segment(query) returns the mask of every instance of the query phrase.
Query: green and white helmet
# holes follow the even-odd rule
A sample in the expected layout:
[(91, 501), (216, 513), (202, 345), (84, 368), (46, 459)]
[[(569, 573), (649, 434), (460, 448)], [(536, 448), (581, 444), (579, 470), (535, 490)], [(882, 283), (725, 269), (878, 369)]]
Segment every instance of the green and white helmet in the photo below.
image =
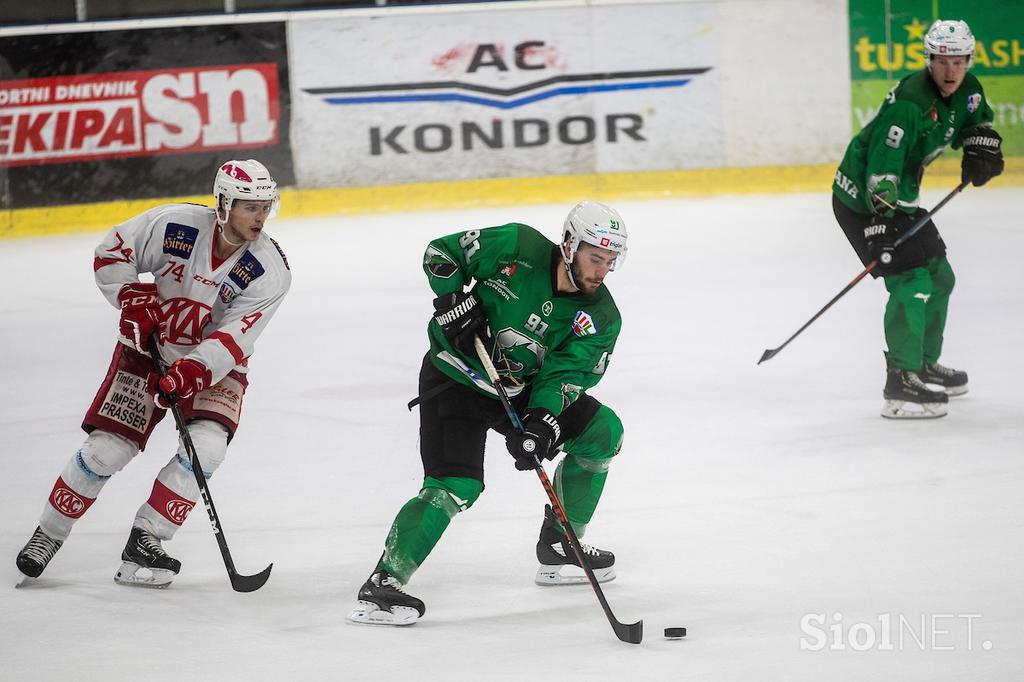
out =
[(565, 220), (563, 242), (569, 244), (569, 253), (562, 252), (566, 264), (571, 264), (581, 242), (616, 252), (617, 256), (610, 269), (613, 270), (622, 265), (627, 251), (627, 232), (625, 224), (617, 211), (601, 203), (589, 201), (581, 201), (570, 212)]
[(975, 39), (967, 23), (961, 20), (937, 20), (932, 24), (924, 38), (924, 49), (927, 63), (930, 65), (932, 57), (937, 55), (968, 56), (968, 66), (972, 65), (975, 46)]

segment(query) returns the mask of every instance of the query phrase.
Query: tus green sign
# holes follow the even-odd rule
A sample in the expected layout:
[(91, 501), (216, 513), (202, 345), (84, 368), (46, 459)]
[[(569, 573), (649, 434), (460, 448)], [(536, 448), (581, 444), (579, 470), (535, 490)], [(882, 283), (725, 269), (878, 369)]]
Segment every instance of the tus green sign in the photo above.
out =
[(969, 24), (977, 41), (972, 72), (980, 79), (995, 112), (994, 125), (1004, 138), (1004, 154), (1024, 156), (1024, 3), (1016, 0), (849, 0), (850, 62), (854, 130), (859, 130), (873, 117), (888, 90), (899, 79), (926, 67), (923, 40), (928, 27), (937, 19), (962, 19)]

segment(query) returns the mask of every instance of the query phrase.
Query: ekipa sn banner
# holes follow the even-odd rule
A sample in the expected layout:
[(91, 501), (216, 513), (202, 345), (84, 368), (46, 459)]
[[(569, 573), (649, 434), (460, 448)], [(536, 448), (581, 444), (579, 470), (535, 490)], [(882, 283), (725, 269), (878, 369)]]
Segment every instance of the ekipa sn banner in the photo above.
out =
[(279, 121), (277, 66), (274, 62), (195, 68), (121, 72), (8, 81), (0, 81), (0, 165), (19, 165), (259, 147), (277, 144)]

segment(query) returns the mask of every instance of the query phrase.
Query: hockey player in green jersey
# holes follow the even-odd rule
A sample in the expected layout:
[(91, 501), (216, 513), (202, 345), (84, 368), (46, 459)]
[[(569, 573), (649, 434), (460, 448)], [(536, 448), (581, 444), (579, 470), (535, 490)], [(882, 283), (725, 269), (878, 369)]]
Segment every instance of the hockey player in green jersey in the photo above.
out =
[(945, 416), (949, 396), (967, 393), (967, 373), (939, 365), (949, 297), (955, 282), (944, 243), (931, 220), (896, 249), (893, 242), (926, 212), (918, 206), (920, 181), (926, 167), (949, 146), (963, 149), (962, 182), (980, 186), (1003, 171), (1000, 135), (992, 128), (993, 113), (978, 79), (969, 73), (976, 41), (965, 21), (938, 21), (931, 26), (924, 39), (927, 68), (902, 79), (888, 94), (876, 117), (852, 140), (834, 177), (833, 200), (834, 215), (864, 265), (877, 260), (872, 276), (883, 276), (889, 297), (884, 316), (887, 370), (882, 416), (890, 418), (928, 418)]
[[(535, 451), (542, 461), (565, 452), (555, 471), (554, 485), (575, 530), (581, 537), (601, 497), (611, 460), (620, 450), (624, 427), (614, 412), (587, 393), (604, 375), (621, 326), (619, 311), (603, 281), (608, 272), (621, 265), (626, 255), (626, 228), (617, 212), (599, 203), (584, 201), (573, 208), (565, 221), (562, 243), (554, 244), (532, 227), (517, 223), (457, 233), (430, 241), (422, 264), (434, 293), (434, 315), (428, 326), (430, 347), (419, 374), (420, 452), (425, 474), (420, 492), (400, 509), (387, 535), (382, 556), (358, 595), (350, 620), (359, 623), (408, 625), (425, 613), (424, 603), (401, 589), (426, 558), (456, 514), (468, 510), (484, 489), (483, 467), (485, 438), (490, 428), (504, 435), (517, 469), (532, 470)], [(586, 580), (562, 529), (547, 506), (537, 546), (539, 568), (534, 582), (547, 585)], [(479, 361), (473, 342), (478, 335), (484, 341), (525, 429), (514, 431)], [(583, 544), (590, 566), (602, 582), (614, 578), (614, 554)]]

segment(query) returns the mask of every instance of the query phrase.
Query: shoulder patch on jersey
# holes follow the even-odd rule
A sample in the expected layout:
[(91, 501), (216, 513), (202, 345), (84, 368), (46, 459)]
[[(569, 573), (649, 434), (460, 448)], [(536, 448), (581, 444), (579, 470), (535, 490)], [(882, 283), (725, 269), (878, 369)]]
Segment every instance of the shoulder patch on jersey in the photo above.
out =
[(442, 279), (447, 279), (451, 277), (458, 271), (458, 267), (448, 255), (431, 245), (428, 245), (424, 255), (424, 268), (433, 276)]
[(186, 259), (190, 258), (192, 252), (199, 234), (199, 230), (194, 227), (171, 222), (166, 225), (163, 243), (163, 253), (174, 256)]
[(281, 248), (277, 242), (272, 238), (268, 237), (273, 245), (276, 249), (281, 257), (285, 267), (287, 270), (291, 270), (286, 256)]
[(263, 266), (255, 257), (252, 253), (247, 251), (234, 266), (229, 274), (229, 278), (241, 289), (247, 288), (254, 280), (263, 275), (265, 271)]
[(967, 111), (971, 113), (975, 112), (980, 106), (982, 97), (980, 93), (973, 93), (967, 97)]
[(593, 321), (592, 317), (587, 313), (583, 311), (578, 311), (572, 325), (572, 330), (575, 335), (580, 337), (599, 333)]

